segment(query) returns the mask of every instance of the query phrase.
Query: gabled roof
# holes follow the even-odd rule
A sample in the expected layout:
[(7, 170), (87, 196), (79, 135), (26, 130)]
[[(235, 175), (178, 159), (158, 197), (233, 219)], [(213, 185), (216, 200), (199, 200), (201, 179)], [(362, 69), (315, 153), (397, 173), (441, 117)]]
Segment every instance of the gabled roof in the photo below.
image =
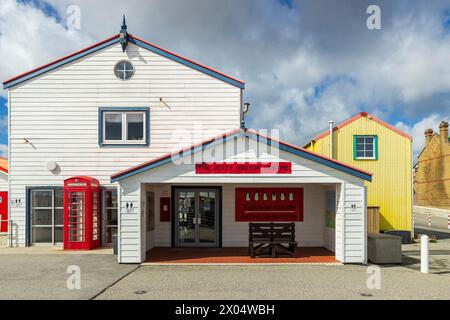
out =
[(251, 129), (245, 130), (238, 129), (228, 133), (217, 136), (186, 148), (181, 149), (176, 152), (168, 154), (117, 173), (111, 176), (111, 182), (116, 182), (172, 162), (172, 161), (210, 148), (217, 145), (238, 137), (246, 136), (257, 141), (270, 145), (275, 144), (281, 150), (295, 155), (321, 164), (335, 169), (368, 181), (372, 181), (372, 174), (355, 167), (346, 164), (324, 156), (319, 155), (288, 143), (263, 135)]
[[(376, 117), (366, 112), (360, 112), (360, 113), (348, 119), (347, 119), (335, 126), (333, 131), (337, 131), (342, 128), (350, 124), (359, 119), (364, 117), (374, 121), (383, 126), (410, 140), (412, 141), (413, 140), (412, 136), (409, 135), (387, 123)], [(317, 135), (314, 139), (313, 137), (312, 141), (317, 141), (329, 135), (330, 134), (329, 130)], [(306, 143), (304, 147), (308, 146), (311, 142)]]
[(0, 158), (0, 172), (2, 172), (8, 174), (8, 159), (1, 157)]
[[(3, 84), (5, 89), (8, 89), (29, 80), (67, 64), (110, 46), (118, 43), (120, 39), (120, 35), (118, 34), (91, 46), (54, 61), (5, 81)], [(186, 58), (162, 48), (128, 33), (129, 42), (160, 55), (187, 66), (201, 72), (216, 78), (239, 88), (244, 89), (245, 87), (245, 82), (227, 75), (204, 65)]]

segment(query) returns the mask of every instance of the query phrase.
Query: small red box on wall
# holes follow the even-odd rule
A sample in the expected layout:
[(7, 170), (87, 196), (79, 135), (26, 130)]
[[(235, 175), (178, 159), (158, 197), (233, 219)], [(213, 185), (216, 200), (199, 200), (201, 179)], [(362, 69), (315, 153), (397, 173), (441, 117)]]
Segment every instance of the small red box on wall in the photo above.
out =
[(171, 214), (170, 206), (171, 198), (167, 197), (164, 197), (160, 198), (160, 221), (163, 222), (170, 222), (170, 218)]
[(235, 220), (238, 222), (303, 222), (303, 188), (236, 188), (235, 199)]

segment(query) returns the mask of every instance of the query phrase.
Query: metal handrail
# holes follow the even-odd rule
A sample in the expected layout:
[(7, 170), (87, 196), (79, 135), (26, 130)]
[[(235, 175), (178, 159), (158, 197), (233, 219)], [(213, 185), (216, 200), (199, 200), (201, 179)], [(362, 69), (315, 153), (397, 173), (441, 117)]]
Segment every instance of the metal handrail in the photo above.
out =
[(0, 232), (0, 235), (7, 235), (8, 237), (8, 244), (11, 249), (12, 245), (12, 234), (13, 220), (0, 220), (0, 227), (2, 223), (7, 222), (8, 226), (7, 232)]

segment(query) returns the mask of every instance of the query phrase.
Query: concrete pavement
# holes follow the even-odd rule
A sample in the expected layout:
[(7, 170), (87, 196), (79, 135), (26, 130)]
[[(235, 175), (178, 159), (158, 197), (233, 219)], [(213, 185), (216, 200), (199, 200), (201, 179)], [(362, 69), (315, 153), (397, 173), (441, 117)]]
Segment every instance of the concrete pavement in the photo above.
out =
[[(92, 298), (119, 279), (138, 267), (134, 265), (118, 265), (115, 255), (107, 254), (39, 254), (29, 248), (30, 254), (19, 254), (16, 249), (14, 254), (0, 254), (0, 300), (12, 300), (47, 299), (52, 300), (73, 299), (78, 300)], [(69, 290), (66, 285), (66, 281), (72, 275), (66, 273), (68, 266), (79, 266), (81, 273), (81, 290)]]
[[(450, 277), (445, 277), (438, 275), (425, 275), (403, 267), (389, 267), (381, 268), (381, 290), (368, 290), (367, 285), (368, 276), (367, 267), (354, 265), (340, 266), (311, 266), (307, 265), (259, 266), (253, 266), (143, 266), (101, 294), (97, 299), (173, 299), (177, 300), (194, 299), (244, 300), (249, 299), (363, 299), (450, 299)], [(135, 294), (139, 291), (145, 294)]]
[[(196, 299), (240, 299), (244, 300), (251, 299), (450, 299), (450, 240), (430, 244), (430, 274), (420, 274), (420, 244), (403, 245), (404, 261), (403, 266), (380, 266), (381, 290), (369, 289), (367, 283), (369, 276), (367, 267), (358, 265), (257, 265), (235, 266), (151, 266), (118, 265), (110, 250), (102, 250), (95, 252), (61, 252), (61, 248), (17, 248), (0, 250), (0, 299), (173, 299), (177, 300)], [(81, 270), (81, 290), (67, 290), (66, 282), (70, 275), (66, 273), (69, 265), (78, 265)]]

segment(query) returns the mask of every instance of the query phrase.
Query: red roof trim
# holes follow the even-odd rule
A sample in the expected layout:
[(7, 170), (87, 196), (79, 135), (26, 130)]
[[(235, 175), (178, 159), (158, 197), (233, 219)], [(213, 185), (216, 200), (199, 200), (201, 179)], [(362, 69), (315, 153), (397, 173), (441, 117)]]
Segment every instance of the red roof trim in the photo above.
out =
[(77, 55), (94, 48), (114, 39), (119, 37), (119, 33), (107, 39), (85, 48), (53, 61), (34, 69), (14, 77), (3, 82), (3, 84), (6, 84), (38, 71), (45, 68)]
[(129, 34), (130, 37), (134, 39), (142, 42), (148, 45), (156, 48), (169, 54), (177, 57), (181, 59), (185, 60), (198, 66), (206, 69), (223, 76), (235, 81), (236, 81), (242, 84), (245, 84), (245, 82), (239, 79), (230, 76), (214, 69), (187, 58), (175, 53), (163, 48), (156, 45), (140, 38), (131, 34)]
[[(116, 35), (83, 49), (58, 59), (53, 61), (34, 69), (9, 79), (3, 82), (3, 85), (7, 85), (10, 83), (49, 67), (53, 65), (74, 57), (85, 52), (93, 49), (117, 38), (119, 38), (119, 34)], [(225, 74), (216, 70), (212, 68), (201, 64), (165, 49), (158, 46), (149, 42), (139, 38), (129, 33), (129, 37), (150, 46), (167, 54), (178, 58), (194, 65), (209, 71), (213, 73), (244, 85), (246, 84), (243, 81)]]
[[(225, 138), (238, 133), (242, 130), (238, 129), (209, 139), (202, 142), (180, 150), (176, 152), (167, 154), (160, 157), (152, 160), (119, 172), (112, 175), (110, 179), (115, 179), (121, 176), (143, 168), (147, 166), (151, 165), (170, 158), (175, 156), (181, 154), (186, 151), (195, 149), (201, 146), (203, 146), (215, 141), (215, 140)], [(266, 136), (255, 131), (256, 130), (247, 129), (247, 132), (263, 138), (280, 144), (293, 149), (310, 154), (311, 155), (318, 158), (321, 158), (347, 168), (361, 173), (370, 176), (374, 175), (371, 173), (349, 165), (344, 163), (315, 153), (294, 145)]]
[(9, 172), (8, 169), (1, 167), (0, 166), (0, 171), (5, 172), (3, 173), (8, 173)]
[[(336, 126), (334, 128), (333, 132), (338, 130), (359, 119), (363, 117), (365, 117), (376, 122), (381, 125), (391, 130), (408, 139), (412, 141), (413, 140), (412, 136), (409, 135), (387, 123), (378, 118), (366, 112), (362, 112), (340, 123)], [(327, 131), (317, 136), (312, 140), (317, 141), (329, 135), (330, 133), (331, 132)]]
[(250, 129), (247, 131), (251, 132), (256, 135), (270, 140), (286, 146), (318, 157), (333, 162), (337, 164), (348, 168), (367, 175), (373, 176), (373, 173), (368, 172), (356, 167), (352, 166), (349, 165), (340, 161), (315, 153), (305, 149), (288, 143), (280, 140), (274, 139), (270, 137), (256, 132), (256, 131)]
[(240, 132), (240, 129), (237, 129), (230, 132), (216, 136), (185, 148), (179, 150), (173, 153), (169, 153), (162, 156), (149, 161), (140, 164), (119, 172), (112, 175), (111, 178), (115, 178), (133, 171), (140, 169), (144, 167), (175, 156), (189, 150), (197, 148), (208, 144), (218, 139), (222, 139), (237, 133)]

